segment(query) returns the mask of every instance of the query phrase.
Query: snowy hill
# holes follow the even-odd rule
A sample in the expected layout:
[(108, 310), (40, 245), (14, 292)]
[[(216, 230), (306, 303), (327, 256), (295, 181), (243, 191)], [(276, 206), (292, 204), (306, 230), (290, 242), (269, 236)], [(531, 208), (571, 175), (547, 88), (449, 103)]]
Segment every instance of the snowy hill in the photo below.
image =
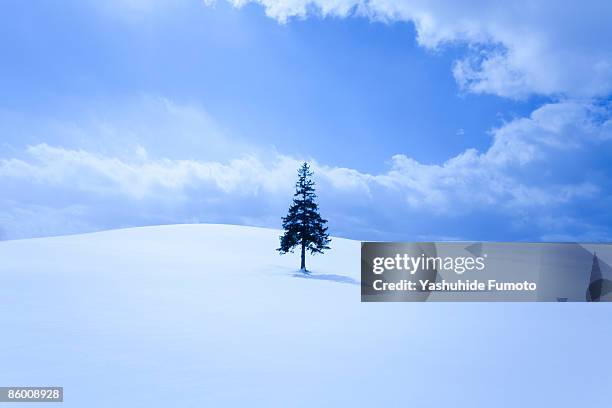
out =
[(605, 390), (612, 382), (611, 359), (607, 351), (612, 337), (609, 321), (612, 310), (608, 304), (361, 304), (359, 282), (359, 242), (336, 238), (328, 255), (307, 258), (314, 275), (306, 279), (297, 273), (298, 255), (280, 256), (276, 253), (279, 231), (226, 225), (177, 225), (119, 230), (80, 235), (0, 242), (0, 321), (2, 328), (0, 339), (0, 385), (64, 385), (66, 407), (244, 407), (399, 406), (489, 407), (494, 406), (604, 406)]

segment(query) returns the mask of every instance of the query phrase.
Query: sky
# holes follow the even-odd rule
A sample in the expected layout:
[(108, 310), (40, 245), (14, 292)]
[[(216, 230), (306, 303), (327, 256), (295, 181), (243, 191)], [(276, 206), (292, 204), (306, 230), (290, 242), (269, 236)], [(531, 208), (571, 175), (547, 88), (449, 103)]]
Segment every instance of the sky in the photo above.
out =
[(323, 217), (328, 218), (331, 235), (366, 240), (610, 241), (612, 235), (612, 105), (612, 25), (612, 5), (606, 2), (515, 1), (511, 5), (486, 1), (330, 0), (192, 0), (26, 1), (8, 0), (0, 6), (0, 239), (11, 239), (76, 233), (134, 226), (176, 223), (227, 223), (278, 228), (292, 197), (297, 168), (303, 160), (312, 163)]

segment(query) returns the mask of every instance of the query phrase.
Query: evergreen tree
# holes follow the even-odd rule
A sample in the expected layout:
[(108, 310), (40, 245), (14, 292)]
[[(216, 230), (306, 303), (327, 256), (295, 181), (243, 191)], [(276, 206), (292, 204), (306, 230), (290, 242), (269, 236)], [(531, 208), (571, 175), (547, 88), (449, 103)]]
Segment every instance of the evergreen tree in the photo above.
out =
[(305, 255), (306, 249), (312, 254), (320, 253), (329, 248), (330, 239), (325, 225), (328, 221), (321, 217), (318, 210), (318, 206), (315, 201), (316, 197), (314, 186), (315, 184), (311, 179), (313, 173), (307, 163), (304, 163), (298, 171), (298, 180), (296, 184), (296, 190), (292, 204), (289, 209), (287, 216), (282, 218), (282, 225), (285, 233), (280, 237), (280, 246), (277, 250), (282, 254), (293, 251), (296, 246), (301, 246), (301, 270), (306, 272)]

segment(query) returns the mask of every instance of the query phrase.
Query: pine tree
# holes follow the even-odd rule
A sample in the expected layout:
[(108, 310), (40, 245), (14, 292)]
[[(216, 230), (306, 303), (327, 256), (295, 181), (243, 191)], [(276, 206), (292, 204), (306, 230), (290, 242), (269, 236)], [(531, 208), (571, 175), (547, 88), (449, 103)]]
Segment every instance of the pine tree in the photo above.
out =
[(325, 225), (328, 221), (323, 219), (319, 213), (318, 206), (315, 201), (316, 197), (314, 186), (315, 184), (311, 179), (313, 173), (307, 163), (304, 163), (298, 171), (298, 180), (296, 184), (296, 190), (292, 204), (289, 209), (287, 216), (282, 218), (282, 225), (285, 233), (280, 237), (280, 246), (277, 250), (282, 254), (293, 251), (296, 246), (301, 246), (301, 270), (306, 273), (305, 255), (306, 249), (312, 254), (320, 253), (329, 248), (330, 239)]

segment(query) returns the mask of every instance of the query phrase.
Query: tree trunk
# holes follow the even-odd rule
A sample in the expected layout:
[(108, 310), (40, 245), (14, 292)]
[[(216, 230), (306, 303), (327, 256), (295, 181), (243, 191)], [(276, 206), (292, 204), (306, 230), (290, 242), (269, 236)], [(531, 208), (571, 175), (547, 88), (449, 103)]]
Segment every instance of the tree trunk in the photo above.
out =
[(301, 249), (301, 270), (305, 271), (306, 270), (305, 259), (305, 251), (306, 247), (305, 242), (302, 242)]

